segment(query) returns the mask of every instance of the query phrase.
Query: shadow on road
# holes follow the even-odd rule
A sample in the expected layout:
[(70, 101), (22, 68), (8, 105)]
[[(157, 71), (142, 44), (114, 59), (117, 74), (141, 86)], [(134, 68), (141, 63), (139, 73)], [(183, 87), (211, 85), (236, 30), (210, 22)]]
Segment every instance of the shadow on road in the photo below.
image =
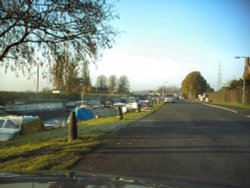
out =
[(250, 120), (233, 113), (194, 103), (182, 103), (177, 104), (167, 104), (158, 111), (143, 119), (133, 123), (121, 129), (114, 135), (104, 140), (100, 147), (87, 156), (74, 167), (75, 170), (82, 170), (92, 172), (111, 173), (141, 175), (145, 174), (155, 176), (176, 177), (178, 178), (183, 177), (194, 180), (198, 182), (201, 180), (212, 182), (221, 182), (228, 186), (234, 185), (246, 187), (250, 186), (250, 181), (249, 177), (250, 171)]

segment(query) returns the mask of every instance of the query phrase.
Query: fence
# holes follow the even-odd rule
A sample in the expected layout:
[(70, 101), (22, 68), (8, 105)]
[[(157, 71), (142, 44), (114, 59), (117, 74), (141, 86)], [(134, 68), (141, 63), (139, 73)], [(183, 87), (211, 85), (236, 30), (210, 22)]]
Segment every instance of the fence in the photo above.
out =
[[(218, 91), (213, 93), (209, 93), (208, 96), (209, 100), (215, 102), (223, 102), (238, 103), (242, 103), (242, 96), (243, 92), (242, 89), (236, 89), (222, 88), (222, 89)], [(250, 104), (250, 86), (247, 86), (245, 92), (245, 102), (246, 104)]]

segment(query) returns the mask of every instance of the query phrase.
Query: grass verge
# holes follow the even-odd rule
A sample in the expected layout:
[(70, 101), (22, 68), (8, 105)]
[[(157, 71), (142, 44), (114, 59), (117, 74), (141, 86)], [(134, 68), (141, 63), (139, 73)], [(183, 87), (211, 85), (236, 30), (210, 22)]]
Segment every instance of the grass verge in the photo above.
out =
[(229, 106), (234, 107), (236, 107), (244, 109), (250, 109), (250, 104), (243, 105), (243, 104), (238, 103), (224, 102), (211, 102), (211, 104), (223, 105), (231, 107)]
[(66, 170), (73, 166), (78, 161), (84, 157), (88, 153), (100, 144), (102, 139), (122, 127), (157, 110), (163, 104), (160, 104), (153, 107), (151, 111), (138, 113), (134, 112), (128, 113), (124, 115), (124, 120), (120, 120), (116, 117), (100, 118), (78, 123), (78, 139), (69, 143), (67, 140), (67, 127), (63, 127), (36, 133), (31, 135), (21, 136), (17, 137), (16, 139), (0, 143), (0, 171), (26, 171), (49, 170)]

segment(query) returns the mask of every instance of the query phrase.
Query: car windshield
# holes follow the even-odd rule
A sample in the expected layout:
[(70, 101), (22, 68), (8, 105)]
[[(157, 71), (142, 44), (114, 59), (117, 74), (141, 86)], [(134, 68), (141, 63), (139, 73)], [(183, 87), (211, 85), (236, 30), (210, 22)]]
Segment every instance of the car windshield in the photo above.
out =
[[(46, 172), (50, 173), (57, 172), (72, 179), (79, 177), (78, 173), (89, 173), (93, 179), (98, 174), (115, 176), (114, 181), (135, 183), (140, 178), (164, 182), (168, 181), (181, 187), (192, 186), (194, 184), (219, 187), (250, 187), (250, 23), (250, 0), (156, 0), (60, 0), (0, 0), (0, 174), (0, 186), (11, 179), (5, 172), (21, 172), (12, 179), (19, 180), (24, 173)], [(98, 187), (98, 183), (94, 182), (92, 187)]]

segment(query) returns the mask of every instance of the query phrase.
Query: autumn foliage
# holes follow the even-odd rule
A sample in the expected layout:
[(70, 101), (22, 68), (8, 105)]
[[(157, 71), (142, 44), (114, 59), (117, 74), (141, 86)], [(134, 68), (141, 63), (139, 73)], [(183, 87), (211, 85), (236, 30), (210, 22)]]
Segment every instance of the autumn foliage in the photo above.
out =
[(209, 85), (208, 86), (207, 82), (201, 74), (200, 72), (196, 71), (189, 73), (182, 82), (182, 91), (183, 95), (191, 99), (195, 99), (200, 94), (202, 94), (208, 89)]

